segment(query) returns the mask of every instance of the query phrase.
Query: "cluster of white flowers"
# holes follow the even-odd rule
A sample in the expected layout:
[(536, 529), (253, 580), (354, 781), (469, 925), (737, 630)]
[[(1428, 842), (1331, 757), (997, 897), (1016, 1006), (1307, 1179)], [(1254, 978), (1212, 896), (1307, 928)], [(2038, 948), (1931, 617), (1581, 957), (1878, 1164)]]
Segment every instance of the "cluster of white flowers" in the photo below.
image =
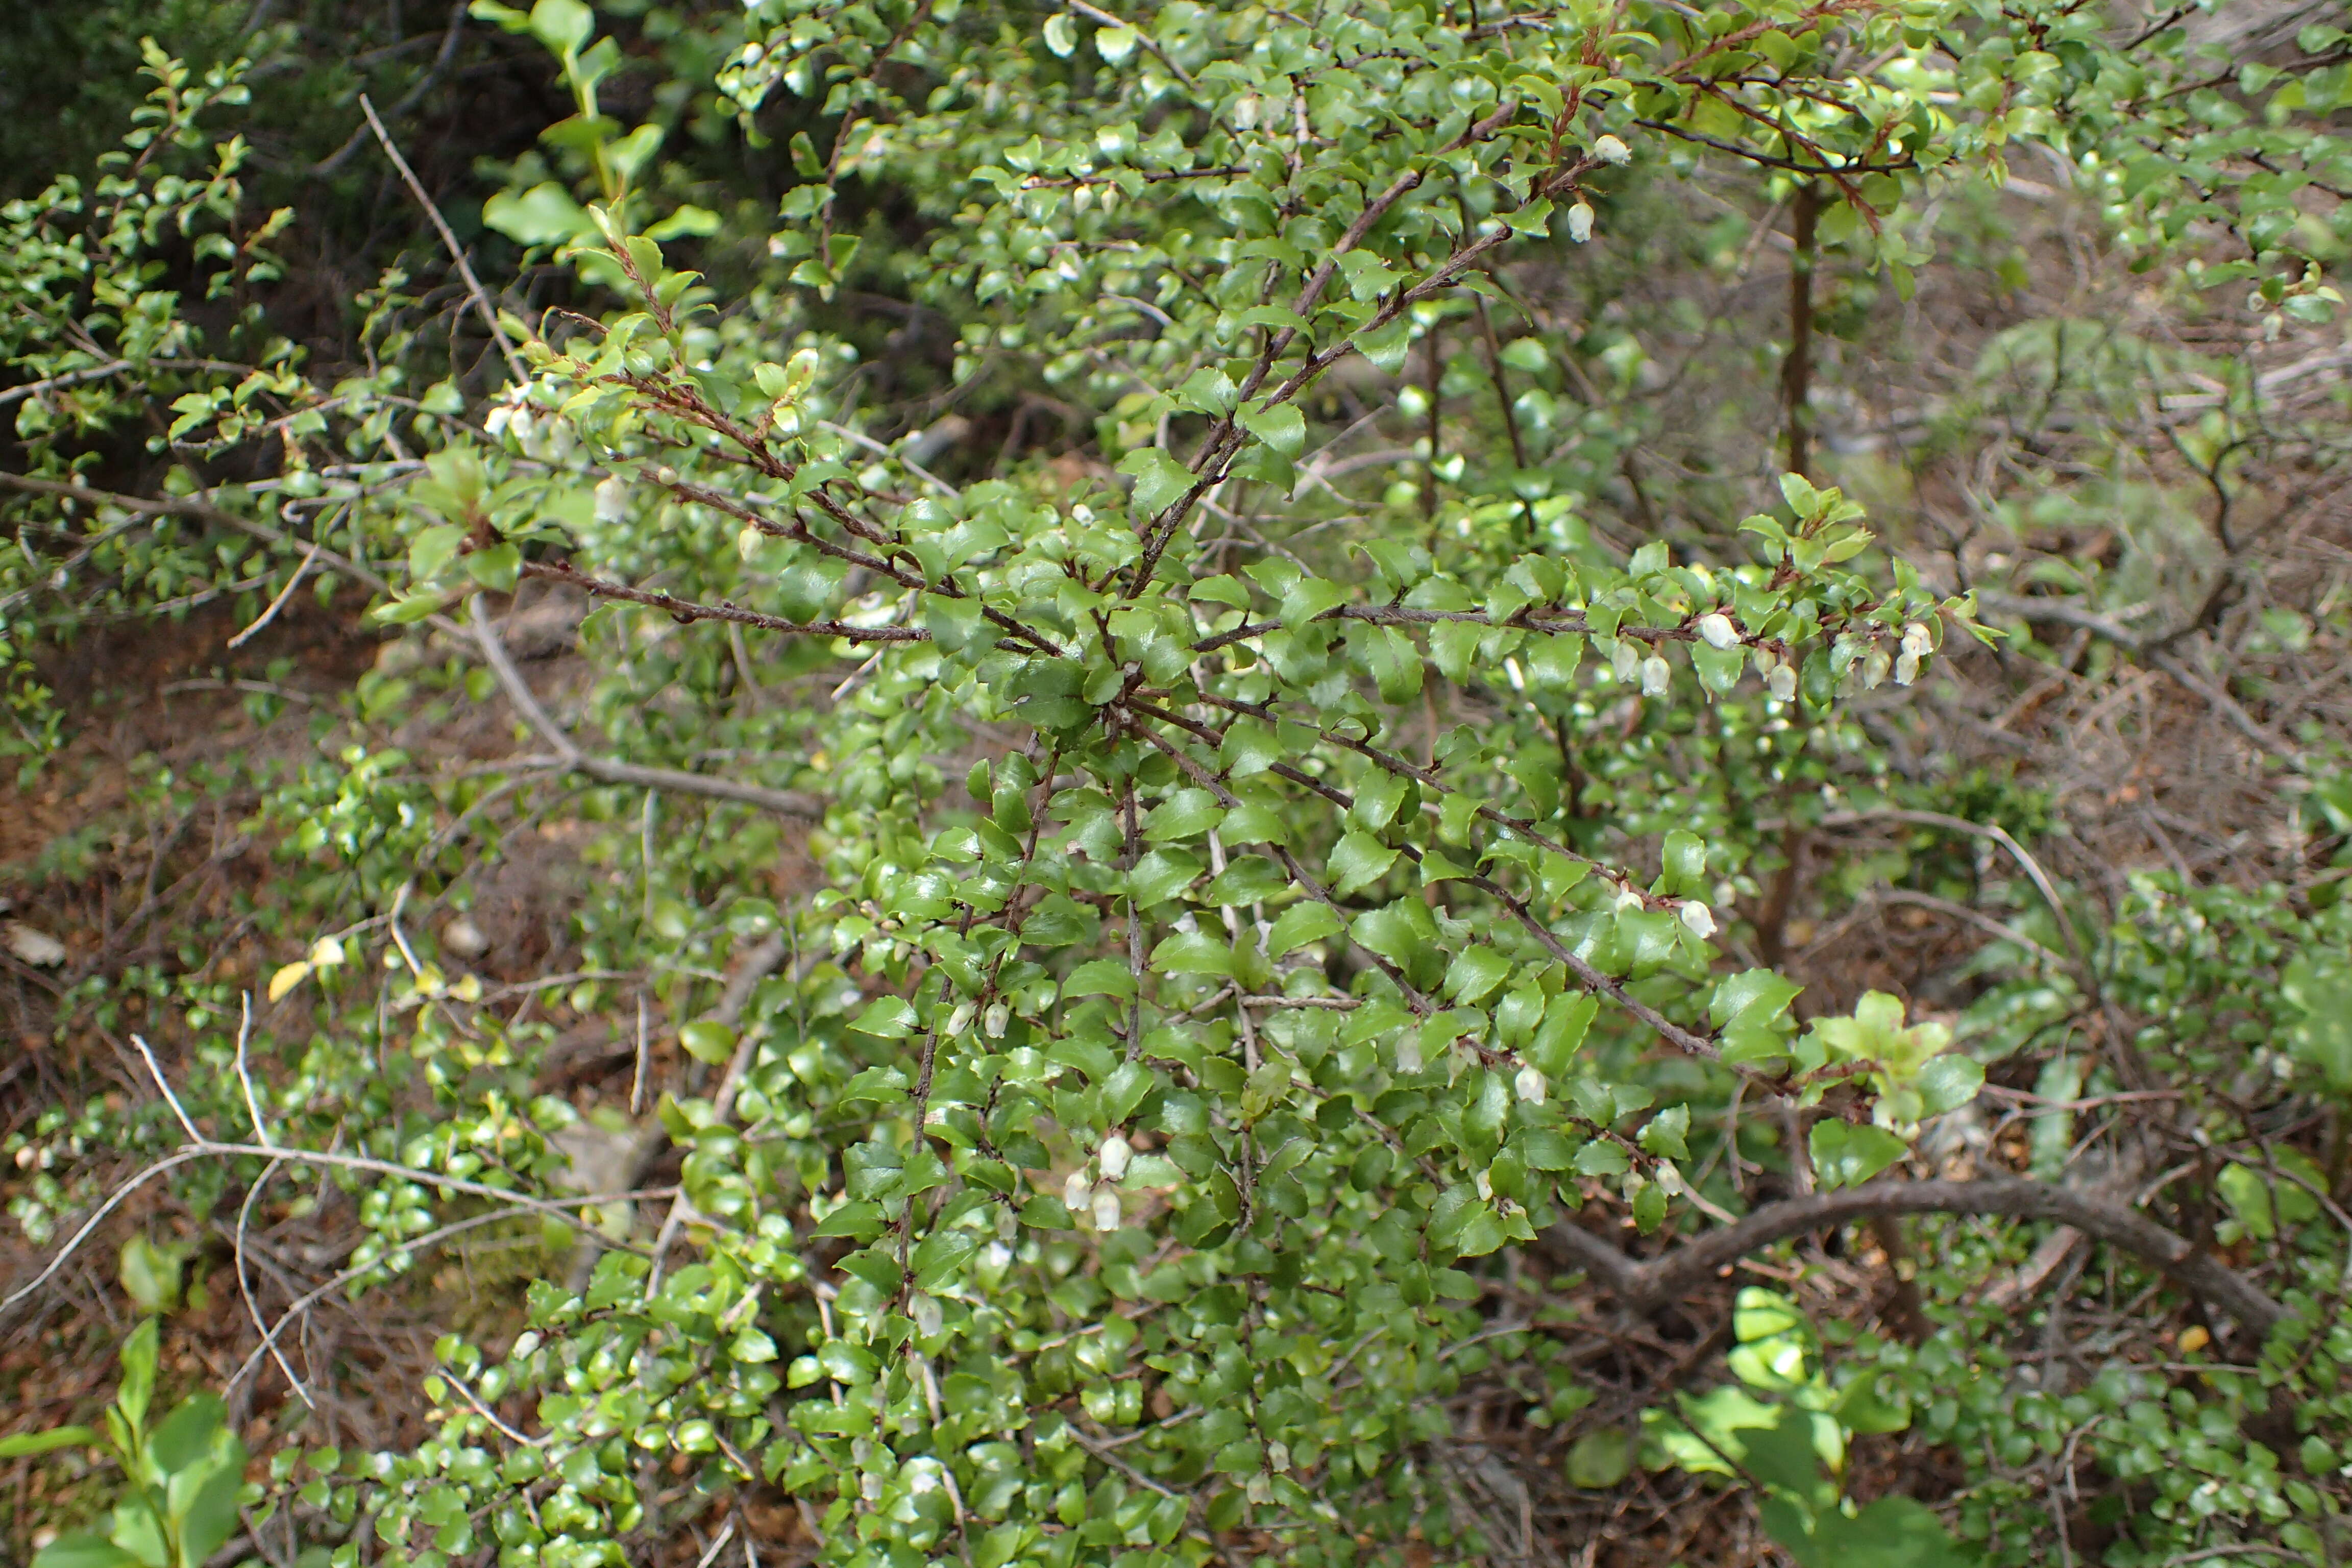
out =
[(485, 418), (485, 429), (492, 437), (510, 437), (524, 456), (539, 462), (559, 463), (568, 457), (576, 443), (571, 422), (530, 403), (527, 386), (510, 386)]
[(1913, 622), (1906, 625), (1902, 637), (1900, 656), (1895, 663), (1895, 678), (1899, 685), (1907, 686), (1913, 682), (1923, 660), (1932, 649), (1932, 638), (1928, 628), (1922, 623)]
[(1770, 696), (1781, 701), (1792, 700), (1797, 693), (1798, 671), (1794, 665), (1785, 660), (1771, 647), (1760, 646), (1755, 650), (1759, 666)]
[[(1589, 241), (1593, 231), (1596, 212), (1588, 202), (1579, 201), (1570, 206), (1566, 214), (1569, 237), (1573, 243), (1581, 244)], [(1624, 142), (1613, 134), (1604, 134), (1595, 140), (1591, 148), (1591, 155), (1600, 162), (1612, 165), (1622, 165), (1631, 161), (1632, 151)]]

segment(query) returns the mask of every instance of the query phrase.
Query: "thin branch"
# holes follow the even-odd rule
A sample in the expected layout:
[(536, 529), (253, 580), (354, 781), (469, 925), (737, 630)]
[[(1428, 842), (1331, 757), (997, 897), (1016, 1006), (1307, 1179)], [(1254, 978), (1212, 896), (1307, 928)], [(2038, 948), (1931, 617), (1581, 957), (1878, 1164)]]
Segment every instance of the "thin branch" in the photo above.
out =
[[(298, 546), (302, 542), (267, 523), (239, 515), (197, 497), (145, 498), (36, 477), (0, 471), (0, 486), (27, 493), (117, 508), (136, 515), (184, 517), (236, 531), (275, 545)], [(317, 556), (388, 600), (395, 595), (388, 581), (359, 561), (318, 545)], [(425, 624), (452, 636), (464, 636), (463, 629), (448, 617), (436, 614), (425, 617)]]
[(232, 649), (239, 647), (268, 626), (287, 603), (319, 556), (320, 547), (314, 542), (283, 587), (258, 616), (242, 630), (229, 638), (226, 646)]
[(894, 626), (863, 626), (838, 621), (795, 622), (722, 602), (717, 605), (677, 599), (672, 595), (600, 579), (564, 563), (530, 562), (523, 564), (522, 575), (572, 585), (597, 597), (633, 603), (665, 611), (684, 625), (707, 618), (782, 634), (829, 637), (866, 643), (912, 643), (930, 640), (930, 633), (923, 628)]
[(567, 767), (602, 782), (724, 799), (807, 820), (823, 820), (826, 803), (811, 795), (676, 770), (652, 767), (587, 754), (541, 706), (498, 637), (479, 594), (472, 599), (473, 637), (493, 673), (524, 721), (553, 748)]
[(2239, 1273), (2131, 1208), (2082, 1192), (2023, 1178), (1997, 1178), (1973, 1181), (1889, 1181), (1783, 1200), (1757, 1208), (1735, 1225), (1703, 1235), (1649, 1262), (1635, 1262), (1598, 1237), (1568, 1223), (1545, 1233), (1554, 1245), (1629, 1307), (1646, 1311), (1679, 1299), (1727, 1266), (1775, 1242), (1826, 1226), (1883, 1215), (1942, 1213), (2056, 1221), (2143, 1258), (2198, 1299), (2230, 1314), (2258, 1339), (2265, 1336), (2288, 1316), (2286, 1309)]
[(211, 372), (251, 375), (252, 366), (228, 362), (202, 359), (160, 358), (136, 362), (124, 358), (0, 390), (0, 407), (53, 391), (65, 390), (100, 381), (124, 371), (135, 369), (155, 369)]
[(390, 136), (368, 96), (362, 93), (359, 100), (370, 127), (438, 234), (465, 282), (476, 308), (499, 348), (519, 384), (530, 381), (529, 372), (498, 319), (496, 309), (447, 223)]

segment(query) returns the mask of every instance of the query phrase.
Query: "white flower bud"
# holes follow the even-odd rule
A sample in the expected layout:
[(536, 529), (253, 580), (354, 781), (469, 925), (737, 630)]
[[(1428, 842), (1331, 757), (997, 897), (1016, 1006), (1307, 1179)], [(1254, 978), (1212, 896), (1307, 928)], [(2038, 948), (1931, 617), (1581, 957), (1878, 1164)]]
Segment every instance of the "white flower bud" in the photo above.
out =
[(1872, 689), (1883, 682), (1889, 671), (1892, 660), (1883, 649), (1873, 647), (1862, 661), (1862, 684), (1865, 689)]
[(1616, 639), (1612, 657), (1612, 672), (1619, 682), (1631, 684), (1638, 678), (1641, 656), (1638, 647), (1628, 639)]
[(1793, 664), (1777, 663), (1767, 677), (1768, 689), (1773, 697), (1783, 701), (1792, 700), (1797, 693), (1798, 673)]
[(1703, 901), (1694, 900), (1684, 901), (1679, 910), (1679, 919), (1696, 935), (1703, 939), (1712, 936), (1717, 928), (1708, 905)]
[(1919, 656), (1906, 651), (1896, 659), (1895, 665), (1895, 677), (1898, 685), (1906, 687), (1914, 682), (1921, 663)]
[(1932, 637), (1928, 626), (1915, 621), (1906, 625), (1902, 634), (1901, 647), (1904, 653), (1923, 658), (1932, 651)]
[(1475, 1184), (1479, 1199), (1491, 1201), (1494, 1194), (1490, 1177), (1487, 1172), (1483, 1170), (1476, 1173)]
[(1641, 909), (1643, 905), (1643, 896), (1630, 882), (1621, 883), (1612, 903), (1612, 911), (1619, 912)]
[(1104, 1180), (1115, 1182), (1122, 1179), (1129, 1170), (1133, 1152), (1132, 1146), (1119, 1134), (1112, 1133), (1104, 1140), (1097, 1152), (1097, 1165)]
[(1569, 236), (1573, 242), (1580, 244), (1589, 241), (1592, 232), (1595, 213), (1589, 204), (1579, 202), (1568, 211), (1568, 223)]
[(1063, 1197), (1066, 1206), (1075, 1214), (1084, 1212), (1091, 1202), (1092, 1184), (1083, 1170), (1073, 1171), (1066, 1180)]
[(1667, 661), (1661, 657), (1654, 655), (1643, 660), (1642, 667), (1642, 689), (1644, 696), (1663, 696), (1669, 689), (1671, 671)]
[(1696, 628), (1700, 636), (1713, 647), (1719, 650), (1730, 648), (1739, 645), (1740, 637), (1738, 628), (1728, 616), (1719, 612), (1714, 612), (1701, 617)]
[(962, 1036), (969, 1028), (976, 1013), (972, 1005), (967, 1002), (959, 1004), (951, 1012), (942, 1030), (944, 1036), (950, 1038)]
[(1397, 1070), (1403, 1074), (1412, 1074), (1420, 1072), (1424, 1065), (1417, 1035), (1408, 1033), (1400, 1037), (1397, 1047)]
[(1121, 1208), (1119, 1197), (1116, 1190), (1106, 1184), (1096, 1188), (1092, 1201), (1092, 1217), (1095, 1229), (1106, 1232), (1118, 1230), (1121, 1218)]
[(1632, 156), (1630, 149), (1622, 140), (1612, 134), (1604, 134), (1595, 141), (1591, 148), (1592, 154), (1602, 162), (1613, 165), (1626, 164)]
[(917, 1293), (910, 1301), (910, 1312), (918, 1333), (926, 1339), (939, 1334), (943, 1325), (943, 1310), (938, 1299), (925, 1293)]
[(597, 521), (604, 524), (616, 524), (625, 520), (628, 510), (628, 485), (620, 474), (614, 474), (607, 477), (595, 487), (593, 514)]
[(1291, 1466), (1291, 1455), (1286, 1444), (1274, 1440), (1266, 1445), (1265, 1455), (1267, 1468), (1274, 1472), (1286, 1472)]
[(990, 1038), (1002, 1038), (1010, 1019), (1010, 1007), (1006, 1003), (1000, 1001), (992, 1005), (983, 1016), (983, 1029)]
[(1522, 1066), (1515, 1079), (1514, 1087), (1517, 1099), (1531, 1103), (1542, 1103), (1548, 1096), (1548, 1084), (1544, 1074), (1533, 1065)]

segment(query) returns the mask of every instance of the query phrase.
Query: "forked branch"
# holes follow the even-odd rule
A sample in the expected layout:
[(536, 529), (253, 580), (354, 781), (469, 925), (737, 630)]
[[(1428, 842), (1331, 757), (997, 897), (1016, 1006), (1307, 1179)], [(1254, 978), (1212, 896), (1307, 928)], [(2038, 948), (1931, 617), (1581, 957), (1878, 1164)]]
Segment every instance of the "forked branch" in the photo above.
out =
[(2202, 1301), (2229, 1314), (2259, 1341), (2288, 1316), (2286, 1309), (2233, 1269), (2126, 1205), (2024, 1177), (1976, 1180), (1889, 1181), (1783, 1200), (1759, 1207), (1732, 1225), (1699, 1237), (1654, 1259), (1636, 1262), (1597, 1236), (1571, 1224), (1554, 1226), (1545, 1239), (1628, 1307), (1649, 1310), (1686, 1295), (1722, 1268), (1773, 1243), (1819, 1228), (1861, 1219), (1911, 1214), (1943, 1213), (2057, 1221), (2137, 1255)]

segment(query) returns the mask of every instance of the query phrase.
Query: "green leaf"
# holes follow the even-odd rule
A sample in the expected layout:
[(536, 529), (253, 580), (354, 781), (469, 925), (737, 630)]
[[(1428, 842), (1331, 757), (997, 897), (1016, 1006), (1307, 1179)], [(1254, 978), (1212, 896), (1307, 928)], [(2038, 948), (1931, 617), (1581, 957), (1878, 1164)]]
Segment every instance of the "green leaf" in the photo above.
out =
[(1199, 876), (1203, 868), (1200, 856), (1181, 847), (1161, 847), (1144, 856), (1128, 874), (1128, 889), (1136, 905), (1141, 909), (1159, 903), (1189, 887)]
[(1346, 590), (1339, 584), (1319, 577), (1305, 576), (1295, 580), (1282, 594), (1278, 616), (1286, 629), (1296, 631), (1343, 603), (1347, 596)]
[(119, 1258), (119, 1278), (125, 1292), (142, 1313), (162, 1313), (175, 1310), (180, 1302), (183, 1262), (177, 1253), (158, 1247), (143, 1235), (134, 1234), (123, 1243)]
[(519, 579), (522, 562), (520, 551), (512, 542), (502, 542), (467, 553), (464, 558), (467, 574), (478, 584), (497, 593), (511, 594)]
[(560, 184), (545, 181), (517, 195), (505, 192), (495, 193), (483, 205), (482, 221), (486, 226), (525, 246), (561, 245), (585, 239), (594, 233), (594, 224), (588, 214)]
[(1154, 973), (1170, 975), (1200, 974), (1231, 977), (1234, 973), (1234, 955), (1230, 946), (1202, 931), (1174, 933), (1153, 949), (1149, 963)]
[(1621, 1424), (1586, 1433), (1569, 1449), (1564, 1468), (1569, 1484), (1585, 1489), (1607, 1489), (1618, 1486), (1631, 1471), (1633, 1460), (1633, 1445), (1627, 1429)]
[(1654, 1233), (1667, 1215), (1668, 1199), (1664, 1189), (1654, 1183), (1648, 1183), (1636, 1193), (1631, 1206), (1638, 1232), (1645, 1236)]
[(1061, 984), (1060, 995), (1066, 1001), (1091, 995), (1107, 995), (1126, 999), (1135, 995), (1134, 976), (1129, 965), (1123, 961), (1099, 958), (1081, 964)]
[(382, 625), (406, 625), (419, 622), (438, 612), (446, 601), (442, 596), (430, 594), (403, 596), (377, 608), (373, 617)]
[(1718, 695), (1727, 693), (1737, 686), (1748, 657), (1747, 650), (1739, 647), (1718, 649), (1701, 641), (1689, 646), (1689, 653), (1704, 690)]
[(1318, 901), (1307, 901), (1293, 906), (1276, 920), (1268, 934), (1265, 951), (1268, 959), (1278, 959), (1302, 946), (1329, 938), (1344, 930), (1340, 918), (1327, 905)]
[(1895, 1133), (1873, 1125), (1852, 1125), (1832, 1118), (1815, 1122), (1810, 1134), (1809, 1148), (1818, 1186), (1822, 1189), (1856, 1185), (1871, 1179), (1908, 1155), (1909, 1145)]
[(1201, 894), (1204, 901), (1220, 908), (1238, 908), (1259, 904), (1280, 897), (1291, 890), (1292, 879), (1284, 865), (1263, 855), (1240, 855), (1231, 860), (1225, 872), (1214, 879)]
[(509, 33), (519, 34), (529, 30), (530, 19), (528, 13), (493, 0), (472, 0), (467, 8), (468, 15), (475, 18), (490, 22)]
[(1475, 1006), (1495, 993), (1510, 976), (1513, 966), (1510, 960), (1494, 949), (1482, 944), (1465, 947), (1450, 963), (1444, 984), (1444, 994), (1452, 1000), (1465, 1006)]
[(1185, 789), (1176, 793), (1147, 814), (1142, 835), (1146, 840), (1156, 843), (1201, 837), (1217, 825), (1223, 815), (1215, 796), (1204, 789)]
[(1114, 1126), (1125, 1123), (1156, 1083), (1152, 1070), (1138, 1062), (1122, 1062), (1103, 1082), (1100, 1098), (1106, 1121)]
[(1382, 877), (1397, 858), (1400, 852), (1362, 831), (1351, 831), (1344, 835), (1335, 848), (1327, 867), (1333, 879), (1331, 892), (1337, 897), (1346, 897)]
[(156, 1428), (148, 1440), (148, 1452), (159, 1468), (168, 1473), (189, 1469), (209, 1455), (215, 1436), (221, 1432), (226, 1412), (220, 1398), (209, 1394), (196, 1394), (179, 1405)]
[(1678, 1160), (1689, 1158), (1686, 1138), (1690, 1117), (1688, 1107), (1678, 1105), (1660, 1111), (1652, 1118), (1640, 1135), (1639, 1142), (1644, 1152), (1662, 1157)]
[(38, 1455), (68, 1447), (95, 1445), (101, 1441), (100, 1435), (87, 1426), (67, 1426), (38, 1433), (22, 1434), (0, 1439), (0, 1459)]
[(866, 1068), (855, 1075), (840, 1090), (840, 1099), (845, 1101), (863, 1100), (887, 1105), (897, 1103), (908, 1099), (908, 1086), (905, 1073), (896, 1066), (876, 1065)]
[(1630, 1158), (1619, 1145), (1602, 1141), (1596, 1141), (1583, 1145), (1577, 1153), (1572, 1168), (1577, 1173), (1592, 1176), (1612, 1176), (1623, 1174), (1631, 1169)]
[(1762, 1518), (1774, 1540), (1790, 1551), (1802, 1568), (1975, 1568), (1980, 1560), (1976, 1552), (1955, 1541), (1934, 1512), (1914, 1499), (1892, 1495), (1874, 1500), (1850, 1520), (1835, 1508), (1816, 1510), (1809, 1533), (1796, 1510), (1782, 1502), (1763, 1510)]
[(853, 1201), (844, 1204), (831, 1212), (811, 1233), (814, 1237), (847, 1237), (864, 1244), (881, 1233), (886, 1219), (879, 1205), (871, 1202)]
[(1973, 1101), (1986, 1079), (1982, 1066), (1972, 1058), (1956, 1053), (1944, 1053), (1930, 1059), (1921, 1070), (1916, 1086), (1925, 1104), (1925, 1115), (1937, 1115), (1951, 1110)]
[(157, 1319), (151, 1317), (143, 1321), (126, 1340), (120, 1352), (121, 1377), (115, 1404), (123, 1415), (135, 1428), (142, 1423), (152, 1394), (157, 1367), (159, 1329)]
[(432, 582), (456, 555), (466, 536), (466, 530), (455, 524), (441, 524), (425, 528), (412, 540), (409, 555), (410, 573), (413, 582), (420, 585)]
[(1179, 500), (1196, 482), (1194, 475), (1159, 447), (1145, 447), (1130, 453), (1118, 464), (1118, 471), (1134, 478), (1133, 501), (1138, 511), (1147, 514), (1158, 514)]
[(914, 1033), (919, 1020), (913, 1006), (902, 997), (884, 996), (869, 1004), (851, 1024), (850, 1027), (857, 1032), (881, 1038), (903, 1038)]
[(1703, 892), (1706, 887), (1706, 842), (1696, 834), (1679, 829), (1667, 833), (1663, 847), (1664, 891), (1670, 895), (1687, 896)]
[(1444, 959), (1434, 921), (1427, 907), (1418, 896), (1409, 896), (1358, 916), (1350, 924), (1350, 932), (1361, 945), (1411, 973), (1418, 969), (1425, 973), (1433, 965), (1421, 961)]
[(1305, 444), (1306, 427), (1303, 414), (1295, 405), (1285, 404), (1270, 407), (1255, 406), (1244, 409), (1238, 418), (1244, 427), (1285, 458), (1294, 459), (1302, 455)]
[(146, 1568), (140, 1559), (115, 1543), (95, 1534), (79, 1533), (62, 1536), (35, 1555), (31, 1568)]
[(1710, 1018), (1721, 1036), (1724, 1061), (1728, 1065), (1746, 1065), (1787, 1054), (1790, 1047), (1782, 1026), (1787, 1007), (1803, 987), (1771, 971), (1757, 967), (1727, 978), (1717, 985), (1709, 1006)]
[(715, 1020), (705, 1019), (689, 1022), (680, 1030), (680, 1042), (685, 1050), (697, 1060), (709, 1064), (723, 1064), (730, 1058), (736, 1043), (736, 1032), (731, 1026)]
[(1359, 334), (1354, 341), (1355, 345), (1376, 368), (1385, 374), (1394, 375), (1402, 368), (1412, 342), (1410, 321), (1401, 317), (1386, 326), (1370, 332)]
[(1528, 1060), (1549, 1077), (1558, 1080), (1568, 1076), (1570, 1062), (1598, 1011), (1599, 997), (1586, 992), (1556, 995), (1546, 1007), (1542, 1022), (1526, 1053)]
[(577, 56), (594, 30), (594, 16), (591, 7), (581, 0), (537, 0), (530, 12), (530, 30), (551, 50), (566, 57)]
[(1220, 763), (1230, 778), (1238, 779), (1265, 772), (1286, 755), (1273, 727), (1247, 717), (1235, 720), (1226, 730), (1220, 748)]

